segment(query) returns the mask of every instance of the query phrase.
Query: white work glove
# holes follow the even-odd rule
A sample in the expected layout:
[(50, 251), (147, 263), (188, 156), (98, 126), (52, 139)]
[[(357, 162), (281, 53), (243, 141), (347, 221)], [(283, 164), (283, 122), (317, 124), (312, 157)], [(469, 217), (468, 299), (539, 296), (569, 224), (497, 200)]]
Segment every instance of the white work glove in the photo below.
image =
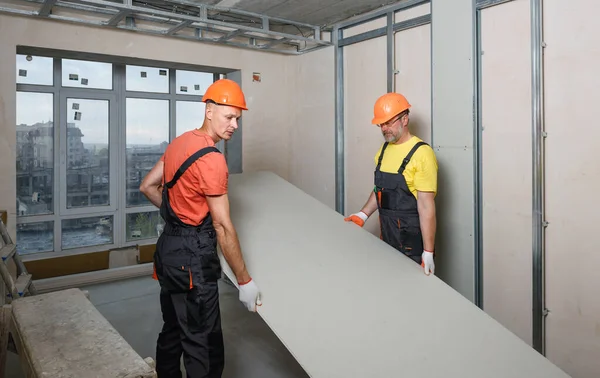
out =
[(434, 274), (435, 266), (433, 256), (433, 252), (428, 251), (424, 250), (422, 254), (422, 261), (421, 265), (423, 268), (426, 275)]
[(258, 287), (255, 282), (251, 279), (250, 281), (244, 284), (239, 284), (239, 300), (246, 306), (249, 311), (256, 312), (256, 306), (262, 305), (260, 297), (260, 292)]

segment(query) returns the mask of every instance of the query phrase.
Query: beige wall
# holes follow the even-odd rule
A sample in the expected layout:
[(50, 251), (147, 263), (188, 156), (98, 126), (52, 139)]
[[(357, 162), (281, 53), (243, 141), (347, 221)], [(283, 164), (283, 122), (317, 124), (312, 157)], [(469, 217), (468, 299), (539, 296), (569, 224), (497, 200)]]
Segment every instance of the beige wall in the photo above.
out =
[(546, 219), (549, 223), (546, 232), (546, 305), (549, 311), (547, 318), (547, 356), (575, 378), (600, 378), (600, 296), (596, 291), (600, 286), (600, 256), (597, 239), (600, 209), (600, 203), (597, 198), (600, 188), (600, 164), (598, 160), (598, 151), (600, 108), (600, 78), (598, 74), (600, 26), (596, 22), (600, 4), (593, 0), (583, 0), (567, 2), (545, 0), (543, 4), (544, 40), (546, 44), (544, 62), (545, 128), (547, 132), (545, 158), (545, 193)]
[(405, 95), (411, 104), (410, 115), (410, 129), (412, 133), (431, 145), (431, 25), (428, 24), (395, 33), (395, 68), (398, 72), (395, 76), (395, 91)]
[(474, 98), (473, 27), (473, 0), (438, 1), (431, 2), (432, 21), (431, 28), (431, 58), (433, 62), (432, 81), (432, 139), (439, 165), (438, 182), (438, 194), (436, 198), (436, 205), (438, 225), (436, 235), (436, 274), (457, 291), (470, 300), (474, 300), (474, 198), (474, 155), (473, 102)]
[[(132, 32), (109, 30), (43, 20), (1, 15), (0, 20), (0, 127), (0, 170), (4, 178), (0, 181), (0, 208), (9, 210), (9, 222), (11, 233), (14, 238), (16, 185), (15, 180), (16, 107), (15, 82), (16, 63), (15, 58), (17, 45), (59, 49), (229, 68), (242, 70), (242, 84), (250, 110), (244, 114), (243, 135), (243, 167), (244, 171), (257, 170), (270, 170), (302, 187), (310, 194), (333, 207), (333, 148), (326, 148), (329, 142), (332, 146), (334, 124), (333, 71), (333, 48), (300, 58), (158, 37)], [(317, 151), (324, 152), (327, 157), (317, 170), (319, 181), (312, 181), (311, 171), (303, 163), (303, 159), (313, 162), (312, 169), (322, 159), (315, 156)], [(252, 72), (262, 72), (262, 82), (252, 82)], [(318, 55), (324, 65), (305, 64)], [(313, 80), (305, 81), (303, 74), (309, 74)], [(315, 91), (312, 86), (316, 83), (320, 86)]]
[(289, 112), (281, 122), (289, 127), (289, 181), (333, 209), (335, 209), (335, 119), (334, 47), (328, 47), (320, 50), (299, 56), (288, 57), (288, 76), (294, 79), (294, 89), (289, 94)]
[[(345, 185), (346, 211), (347, 215), (359, 211), (367, 200), (373, 187), (374, 156), (383, 141), (379, 127), (371, 124), (373, 114), (373, 105), (377, 98), (386, 92), (387, 85), (386, 62), (386, 37), (380, 37), (344, 47), (344, 96), (345, 158)], [(382, 18), (344, 31), (344, 37), (362, 33), (386, 25), (386, 19)], [(379, 237), (379, 224), (377, 212), (366, 222), (365, 229)]]
[(483, 240), (483, 268), (484, 310), (506, 327), (531, 345), (532, 331), (532, 177), (531, 161), (532, 157), (531, 128), (531, 75), (530, 0), (515, 0), (511, 2), (481, 10), (482, 86), (482, 154), (483, 222), (482, 226)]
[[(546, 357), (575, 378), (600, 377), (600, 301), (595, 291), (600, 282), (596, 269), (600, 264), (600, 255), (596, 251), (594, 235), (597, 230), (599, 206), (593, 195), (600, 190), (600, 175), (595, 142), (600, 135), (595, 124), (599, 117), (597, 88), (600, 84), (596, 71), (600, 52), (596, 45), (600, 28), (593, 23), (598, 4), (591, 0), (568, 3), (543, 1), (544, 78), (543, 82), (545, 138), (545, 150), (542, 155), (545, 163), (544, 191), (545, 220), (549, 222), (545, 236), (545, 295), (548, 312), (546, 319)], [(483, 212), (484, 310), (530, 345), (532, 340), (532, 248), (531, 41), (530, 0), (514, 0), (482, 11), (482, 127)]]

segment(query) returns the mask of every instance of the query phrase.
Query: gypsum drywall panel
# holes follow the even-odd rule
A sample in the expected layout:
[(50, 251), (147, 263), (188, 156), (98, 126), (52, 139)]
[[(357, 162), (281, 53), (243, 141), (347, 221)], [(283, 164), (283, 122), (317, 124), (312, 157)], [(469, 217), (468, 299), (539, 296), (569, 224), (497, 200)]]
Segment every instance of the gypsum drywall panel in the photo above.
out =
[[(231, 175), (229, 193), (232, 220), (236, 228), (249, 272), (261, 289), (263, 305), (257, 311), (311, 377), (319, 378), (352, 377), (387, 377), (504, 378), (513, 377), (542, 378), (569, 377), (554, 365), (436, 276), (425, 276), (420, 266), (365, 230), (344, 221), (341, 215), (273, 173), (263, 171)], [(235, 278), (221, 256), (225, 273), (235, 282)]]
[[(481, 71), (481, 103), (482, 139), (481, 143), (482, 195), (482, 219), (483, 307), (485, 311), (532, 346), (532, 166), (532, 148), (531, 125), (532, 110), (531, 93), (531, 43), (530, 0), (515, 0), (481, 10)], [(505, 120), (509, 108), (511, 122)]]

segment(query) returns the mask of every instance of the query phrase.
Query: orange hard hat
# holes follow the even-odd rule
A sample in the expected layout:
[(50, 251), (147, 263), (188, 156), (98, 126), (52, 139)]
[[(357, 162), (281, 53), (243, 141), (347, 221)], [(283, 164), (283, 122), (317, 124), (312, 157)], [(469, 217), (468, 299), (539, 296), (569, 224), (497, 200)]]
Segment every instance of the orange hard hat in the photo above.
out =
[(377, 99), (374, 106), (374, 117), (372, 120), (372, 124), (381, 124), (387, 122), (395, 116), (410, 108), (411, 106), (407, 100), (402, 94), (396, 93), (387, 93)]
[(248, 110), (246, 104), (245, 97), (239, 85), (235, 82), (229, 79), (219, 79), (209, 86), (204, 95), (202, 101), (205, 102), (211, 100), (218, 104), (236, 107), (244, 110)]

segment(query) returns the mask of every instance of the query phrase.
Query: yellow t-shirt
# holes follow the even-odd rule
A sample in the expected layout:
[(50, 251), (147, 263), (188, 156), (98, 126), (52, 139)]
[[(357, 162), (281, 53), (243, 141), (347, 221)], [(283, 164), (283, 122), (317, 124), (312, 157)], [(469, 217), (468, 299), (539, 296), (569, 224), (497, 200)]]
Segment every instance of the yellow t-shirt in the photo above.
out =
[[(408, 187), (417, 199), (417, 191), (430, 192), (437, 193), (437, 176), (438, 166), (436, 157), (432, 148), (428, 145), (422, 145), (416, 151), (407, 165), (403, 173)], [(382, 172), (393, 173), (397, 173), (404, 159), (415, 144), (421, 141), (419, 137), (413, 136), (407, 142), (400, 144), (389, 144), (384, 152), (384, 155), (380, 169)], [(374, 162), (376, 167), (383, 144), (382, 144), (375, 156)]]

